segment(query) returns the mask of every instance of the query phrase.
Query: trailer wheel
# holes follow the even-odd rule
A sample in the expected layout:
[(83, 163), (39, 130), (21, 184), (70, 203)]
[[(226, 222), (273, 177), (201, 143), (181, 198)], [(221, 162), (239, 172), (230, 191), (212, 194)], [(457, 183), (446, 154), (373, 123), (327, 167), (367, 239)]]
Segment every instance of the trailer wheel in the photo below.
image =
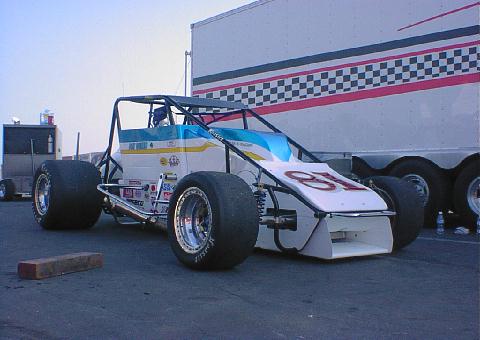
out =
[(366, 162), (361, 159), (357, 157), (353, 157), (352, 160), (352, 173), (359, 177), (361, 179), (371, 177), (376, 175), (376, 171), (369, 166)]
[(193, 269), (228, 269), (243, 262), (253, 250), (257, 239), (259, 223), (257, 205), (250, 187), (240, 178), (230, 174), (215, 172), (197, 172), (186, 176), (179, 182), (170, 200), (170, 208), (168, 214), (168, 235), (171, 247), (180, 262)]
[(447, 211), (450, 205), (451, 183), (447, 176), (443, 173), (441, 169), (435, 165), (426, 161), (418, 159), (410, 159), (397, 164), (390, 172), (391, 176), (398, 177), (414, 184), (417, 191), (423, 199), (422, 203), (425, 208), (424, 227), (434, 227), (436, 223), (436, 218), (439, 211)]
[(15, 186), (12, 180), (8, 179), (6, 179), (0, 181), (0, 201), (11, 201), (14, 197), (15, 190)]
[(454, 203), (456, 212), (460, 215), (463, 222), (471, 228), (475, 227), (477, 219), (480, 213), (480, 162), (475, 161), (465, 167), (460, 173), (455, 182), (454, 189)]
[(393, 239), (393, 249), (398, 250), (408, 245), (416, 239), (423, 225), (424, 213), (424, 209), (422, 205), (422, 199), (413, 185), (398, 178), (387, 176), (376, 176), (364, 180), (365, 185), (370, 185), (370, 180), (373, 184), (372, 189), (378, 193), (383, 198), (389, 209), (395, 211), (397, 215), (390, 217)]
[(101, 181), (100, 174), (93, 164), (81, 161), (45, 161), (37, 170), (35, 174), (32, 189), (32, 207), (35, 219), (44, 229), (84, 229), (92, 227), (96, 222), (101, 214), (102, 204), (102, 194), (95, 188)]

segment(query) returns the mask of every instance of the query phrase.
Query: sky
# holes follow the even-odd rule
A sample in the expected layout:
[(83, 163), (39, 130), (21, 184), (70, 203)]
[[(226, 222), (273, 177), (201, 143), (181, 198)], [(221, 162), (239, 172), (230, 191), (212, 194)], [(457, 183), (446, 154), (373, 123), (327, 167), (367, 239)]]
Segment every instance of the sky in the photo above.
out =
[[(13, 116), (20, 118), (22, 124), (39, 124), (39, 113), (47, 108), (55, 113), (55, 121), (63, 135), (63, 156), (75, 153), (77, 131), (81, 134), (80, 153), (105, 150), (114, 100), (121, 96), (152, 94), (184, 94), (184, 52), (190, 49), (190, 24), (252, 2), (252, 0), (110, 0), (41, 0), (0, 0), (0, 124), (10, 124)], [(0, 139), (3, 145), (3, 129), (0, 129)]]

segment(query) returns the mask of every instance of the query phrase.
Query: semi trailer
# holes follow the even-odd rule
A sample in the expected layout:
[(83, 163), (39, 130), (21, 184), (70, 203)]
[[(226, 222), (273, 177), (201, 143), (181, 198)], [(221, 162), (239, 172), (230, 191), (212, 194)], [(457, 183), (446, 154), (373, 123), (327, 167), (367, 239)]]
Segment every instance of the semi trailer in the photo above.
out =
[[(414, 1), (374, 0), (323, 1), (309, 0), (261, 0), (191, 25), (192, 39), (191, 54), (192, 96), (240, 102), (253, 109), (318, 155), (335, 152), (351, 152), (353, 172), (361, 178), (376, 175), (392, 175), (412, 182), (422, 195), (425, 208), (425, 226), (433, 226), (438, 213), (451, 211), (460, 216), (465, 224), (474, 226), (480, 210), (479, 57), (480, 53), (479, 16), (480, 2), (437, 0)], [(228, 118), (241, 125), (242, 121), (238, 116)]]

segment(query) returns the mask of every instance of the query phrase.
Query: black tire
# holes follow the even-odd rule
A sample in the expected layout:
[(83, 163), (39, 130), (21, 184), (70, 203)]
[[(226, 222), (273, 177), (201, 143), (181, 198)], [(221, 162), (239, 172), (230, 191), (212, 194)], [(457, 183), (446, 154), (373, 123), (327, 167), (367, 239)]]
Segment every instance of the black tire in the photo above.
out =
[(9, 201), (13, 200), (15, 192), (15, 186), (12, 180), (10, 179), (0, 180), (0, 201)]
[[(450, 197), (452, 190), (452, 186), (450, 181), (446, 174), (437, 166), (424, 160), (418, 159), (408, 159), (394, 166), (390, 172), (391, 176), (398, 177), (411, 182), (417, 181), (417, 184), (422, 181), (426, 184), (426, 196), (423, 201), (425, 207), (424, 222), (424, 226), (432, 228), (436, 226), (436, 219), (440, 210), (445, 214), (448, 210), (450, 206)], [(421, 192), (420, 185), (417, 185), (417, 191)]]
[(365, 180), (364, 182), (367, 186), (371, 180), (374, 185), (373, 189), (384, 199), (389, 209), (396, 212), (396, 216), (390, 217), (393, 239), (393, 250), (399, 250), (411, 243), (416, 239), (423, 225), (424, 213), (424, 209), (422, 205), (422, 199), (415, 188), (412, 184), (397, 178), (388, 176), (375, 176)]
[(352, 173), (356, 175), (358, 178), (362, 179), (370, 177), (377, 175), (376, 171), (369, 166), (366, 162), (361, 159), (357, 157), (353, 157), (352, 160)]
[[(35, 174), (32, 189), (32, 207), (34, 216), (37, 222), (45, 229), (86, 229), (92, 227), (98, 219), (102, 210), (102, 202), (103, 196), (96, 188), (101, 182), (100, 174), (93, 164), (81, 161), (76, 161), (64, 160), (62, 161), (45, 161), (37, 170)], [(42, 201), (40, 192), (44, 183), (49, 184), (49, 189), (45, 190), (48, 194), (48, 204), (42, 204)]]
[[(186, 176), (178, 183), (170, 200), (170, 207), (168, 215), (168, 235), (170, 244), (179, 261), (192, 269), (228, 269), (243, 262), (253, 251), (258, 235), (259, 221), (257, 205), (251, 189), (243, 180), (236, 176), (230, 174), (215, 172), (197, 172)], [(182, 215), (182, 208), (189, 205), (189, 200), (200, 198), (207, 201), (210, 206), (210, 214), (212, 223), (207, 228), (210, 232), (200, 231), (205, 233), (202, 242), (198, 242), (197, 249), (189, 244), (182, 235), (182, 230), (177, 223), (177, 218)], [(198, 203), (193, 211), (201, 210), (196, 208)], [(208, 213), (207, 204), (204, 205)], [(200, 188), (200, 192), (194, 188)]]
[[(465, 167), (460, 173), (455, 181), (454, 190), (454, 204), (456, 213), (459, 214), (463, 223), (470, 228), (475, 228), (478, 215), (478, 206), (473, 205), (472, 199), (472, 195), (476, 195), (477, 199), (480, 197), (480, 187), (473, 188), (480, 183), (480, 161), (474, 161)], [(469, 195), (470, 197), (470, 203), (469, 200)]]

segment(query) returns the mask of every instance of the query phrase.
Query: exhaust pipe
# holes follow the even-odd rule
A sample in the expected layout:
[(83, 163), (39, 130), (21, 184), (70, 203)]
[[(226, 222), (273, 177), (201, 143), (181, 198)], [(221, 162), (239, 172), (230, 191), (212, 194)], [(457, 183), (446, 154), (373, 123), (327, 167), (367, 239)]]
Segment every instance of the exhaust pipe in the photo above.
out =
[(138, 212), (132, 210), (127, 207), (117, 203), (112, 202), (111, 206), (111, 210), (124, 215), (130, 217), (139, 222), (146, 223), (153, 225), (158, 228), (162, 231), (167, 232), (167, 225), (166, 220), (159, 218), (144, 215)]

